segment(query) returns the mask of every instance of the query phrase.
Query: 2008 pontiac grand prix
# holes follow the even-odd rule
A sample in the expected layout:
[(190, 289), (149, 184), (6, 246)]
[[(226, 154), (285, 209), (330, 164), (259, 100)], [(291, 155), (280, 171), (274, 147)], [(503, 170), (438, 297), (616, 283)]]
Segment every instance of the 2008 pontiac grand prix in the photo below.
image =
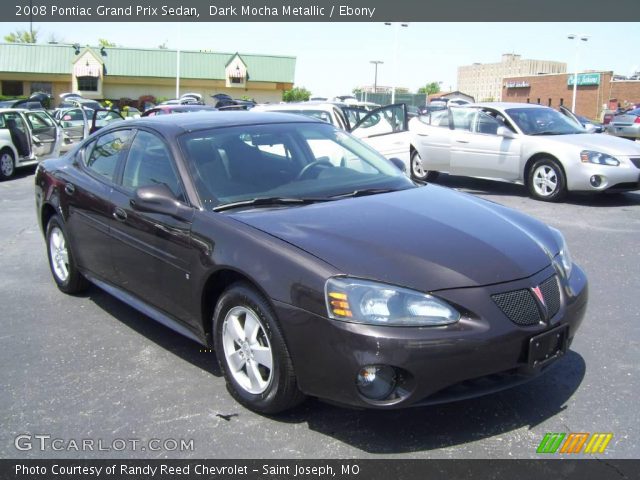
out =
[(38, 217), (45, 237), (53, 279), (61, 291), (75, 294), (92, 282), (155, 320), (199, 342), (214, 347), (230, 393), (245, 406), (262, 413), (276, 413), (292, 407), (309, 395), (359, 407), (390, 408), (439, 403), (496, 391), (532, 378), (565, 354), (584, 316), (587, 302), (587, 279), (571, 257), (562, 233), (527, 216), (494, 203), (431, 184), (416, 186), (392, 163), (352, 136), (327, 124), (304, 117), (280, 113), (212, 112), (134, 120), (105, 127), (60, 159), (43, 161), (35, 176)]

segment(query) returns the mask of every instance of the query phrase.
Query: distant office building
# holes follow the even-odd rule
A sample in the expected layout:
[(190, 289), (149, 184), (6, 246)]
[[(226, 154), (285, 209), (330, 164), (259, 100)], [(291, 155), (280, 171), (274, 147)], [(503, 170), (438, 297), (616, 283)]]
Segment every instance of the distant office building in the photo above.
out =
[(546, 60), (521, 59), (521, 55), (511, 54), (502, 54), (502, 62), (487, 64), (475, 63), (471, 65), (458, 67), (457, 89), (473, 97), (478, 101), (499, 101), (502, 96), (503, 78), (509, 77), (551, 73), (564, 73), (568, 70), (566, 63)]

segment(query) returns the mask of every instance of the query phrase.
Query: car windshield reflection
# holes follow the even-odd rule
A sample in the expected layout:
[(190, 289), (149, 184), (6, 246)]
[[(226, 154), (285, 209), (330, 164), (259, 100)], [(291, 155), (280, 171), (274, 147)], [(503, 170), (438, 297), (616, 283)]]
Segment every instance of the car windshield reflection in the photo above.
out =
[(505, 110), (525, 135), (557, 135), (580, 134), (586, 133), (586, 131), (564, 115), (552, 109), (544, 108), (513, 108)]
[(398, 168), (372, 149), (350, 135), (327, 124), (316, 123), (252, 125), (215, 129), (185, 134), (180, 140), (200, 197), (205, 204), (220, 210), (222, 205), (254, 206), (270, 204), (264, 199), (270, 199), (274, 205), (300, 205), (361, 191), (381, 192), (411, 188), (415, 186)]

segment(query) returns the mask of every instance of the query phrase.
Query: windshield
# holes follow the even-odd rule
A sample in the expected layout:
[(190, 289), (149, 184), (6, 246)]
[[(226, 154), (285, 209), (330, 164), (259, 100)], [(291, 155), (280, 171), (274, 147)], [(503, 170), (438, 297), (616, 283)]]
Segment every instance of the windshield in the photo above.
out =
[(549, 108), (512, 108), (505, 111), (522, 131), (525, 135), (562, 135), (587, 133), (584, 129), (569, 118), (553, 109)]
[(209, 207), (261, 198), (323, 199), (366, 189), (395, 190), (410, 188), (416, 186), (390, 162), (369, 147), (345, 132), (327, 124), (319, 123), (283, 123), (276, 124), (236, 126), (189, 133), (180, 137), (179, 141), (195, 182), (200, 198)]

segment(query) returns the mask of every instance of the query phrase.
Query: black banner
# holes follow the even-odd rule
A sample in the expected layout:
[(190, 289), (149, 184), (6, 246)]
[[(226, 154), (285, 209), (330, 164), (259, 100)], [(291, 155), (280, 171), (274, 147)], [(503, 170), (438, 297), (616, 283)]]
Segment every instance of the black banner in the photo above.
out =
[(589, 459), (517, 460), (189, 460), (0, 460), (0, 479), (42, 480), (119, 479), (134, 480), (143, 479), (166, 480), (219, 479), (246, 480), (287, 479), (346, 480), (358, 479), (367, 480), (489, 480), (493, 479), (508, 480), (572, 479), (589, 480), (629, 479), (636, 478), (640, 465), (640, 460)]
[(640, 0), (616, 0), (615, 5), (604, 3), (600, 0), (561, 1), (553, 0), (401, 0), (397, 1), (379, 0), (162, 0), (133, 1), (129, 0), (13, 0), (0, 1), (0, 20), (5, 21), (74, 22), (298, 22), (310, 21), (333, 22), (397, 21), (552, 21), (633, 21), (640, 18)]

